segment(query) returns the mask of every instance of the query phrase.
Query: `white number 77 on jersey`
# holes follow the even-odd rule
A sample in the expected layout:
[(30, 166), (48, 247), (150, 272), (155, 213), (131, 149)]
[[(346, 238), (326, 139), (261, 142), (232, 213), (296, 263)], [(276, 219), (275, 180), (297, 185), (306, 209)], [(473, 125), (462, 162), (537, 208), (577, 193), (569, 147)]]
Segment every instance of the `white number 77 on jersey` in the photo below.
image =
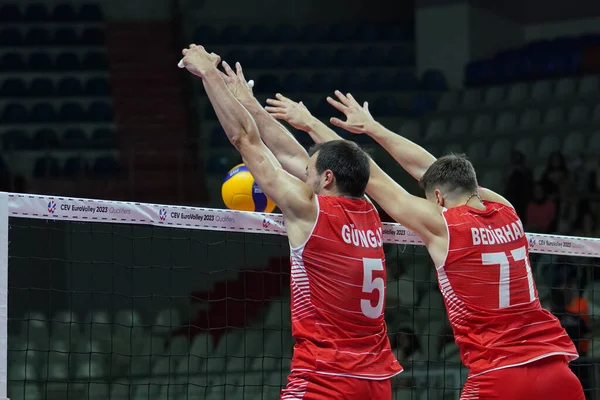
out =
[[(499, 309), (510, 307), (510, 281), (511, 283), (510, 273), (511, 267), (508, 255), (506, 252), (498, 252), (496, 253), (486, 253), (482, 254), (482, 263), (485, 265), (499, 265), (500, 272), (499, 277)], [(526, 270), (529, 292), (529, 300), (519, 301), (517, 303), (527, 303), (536, 300), (534, 285), (531, 268), (527, 255), (526, 247), (524, 246), (510, 251), (510, 254), (514, 262), (524, 261)]]
[(380, 317), (383, 311), (385, 291), (385, 282), (383, 278), (377, 278), (373, 279), (373, 271), (384, 271), (383, 262), (381, 259), (363, 258), (363, 280), (362, 293), (371, 293), (376, 289), (378, 292), (378, 303), (373, 307), (370, 300), (362, 298), (360, 304), (362, 313), (369, 318), (376, 319)]

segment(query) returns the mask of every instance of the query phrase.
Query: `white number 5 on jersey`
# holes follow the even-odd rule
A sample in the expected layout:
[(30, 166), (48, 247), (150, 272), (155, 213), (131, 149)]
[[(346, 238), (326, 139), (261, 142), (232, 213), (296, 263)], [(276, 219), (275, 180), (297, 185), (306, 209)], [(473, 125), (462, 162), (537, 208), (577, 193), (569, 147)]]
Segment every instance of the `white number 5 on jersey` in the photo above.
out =
[(369, 318), (376, 319), (380, 317), (383, 311), (385, 291), (385, 283), (383, 278), (377, 278), (373, 279), (373, 271), (384, 271), (383, 263), (382, 259), (363, 258), (363, 280), (362, 293), (371, 293), (376, 289), (378, 292), (378, 301), (376, 305), (372, 307), (370, 299), (361, 299), (360, 306), (361, 304), (361, 310), (364, 315)]

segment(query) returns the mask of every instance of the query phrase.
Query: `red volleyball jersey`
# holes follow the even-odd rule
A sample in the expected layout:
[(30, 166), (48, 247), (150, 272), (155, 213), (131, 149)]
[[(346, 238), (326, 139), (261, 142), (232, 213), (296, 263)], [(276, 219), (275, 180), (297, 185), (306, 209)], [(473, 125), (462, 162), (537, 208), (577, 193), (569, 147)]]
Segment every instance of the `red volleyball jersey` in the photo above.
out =
[(302, 371), (370, 379), (385, 379), (400, 373), (402, 369), (391, 350), (384, 318), (386, 273), (384, 252), (382, 245), (382, 225), (378, 214), (372, 203), (367, 200), (342, 197), (317, 196), (318, 216), (311, 235), (303, 246), (291, 249), (291, 300), (292, 333), (296, 341), (291, 367), (292, 371)]
[(578, 357), (576, 348), (556, 318), (540, 304), (530, 265), (528, 243), (522, 224), (514, 209), (501, 203), (485, 202), (486, 210), (478, 210), (466, 205), (444, 210), (443, 215), (447, 225), (449, 240), (447, 256), (444, 265), (437, 267), (438, 280), (463, 363), (468, 367), (472, 376), (499, 369), (526, 364), (542, 358), (557, 355), (566, 356), (569, 361)]

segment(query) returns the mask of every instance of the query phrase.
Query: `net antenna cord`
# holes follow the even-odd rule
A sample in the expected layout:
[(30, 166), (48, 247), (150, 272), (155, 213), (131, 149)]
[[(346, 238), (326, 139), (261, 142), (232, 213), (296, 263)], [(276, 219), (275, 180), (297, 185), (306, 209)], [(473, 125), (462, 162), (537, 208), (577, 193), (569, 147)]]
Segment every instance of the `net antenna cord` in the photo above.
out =
[[(177, 65), (178, 67), (182, 69), (186, 67), (185, 66), (183, 62), (183, 59), (181, 59)], [(247, 83), (250, 88), (254, 88), (255, 83), (254, 80), (249, 80)]]

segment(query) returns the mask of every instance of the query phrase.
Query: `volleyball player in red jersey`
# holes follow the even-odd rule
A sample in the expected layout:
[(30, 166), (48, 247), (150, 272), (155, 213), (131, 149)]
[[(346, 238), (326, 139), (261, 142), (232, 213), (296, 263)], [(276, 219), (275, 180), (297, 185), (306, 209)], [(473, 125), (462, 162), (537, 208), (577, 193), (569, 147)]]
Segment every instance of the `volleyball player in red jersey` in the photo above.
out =
[(292, 333), (296, 340), (288, 384), (281, 394), (282, 399), (328, 400), (333, 399), (391, 399), (390, 378), (402, 370), (392, 351), (387, 335), (384, 314), (386, 273), (382, 239), (382, 225), (377, 211), (364, 194), (369, 177), (369, 157), (356, 145), (347, 141), (333, 141), (316, 146), (308, 155), (305, 151), (296, 159), (304, 163), (295, 170), (300, 179), (286, 172), (261, 139), (260, 132), (272, 138), (279, 134), (280, 124), (262, 110), (269, 121), (252, 116), (238, 100), (246, 93), (253, 97), (244, 80), (233, 82), (237, 75), (224, 63), (228, 76), (216, 69), (220, 57), (206, 52), (203, 47), (193, 45), (183, 51), (183, 63), (188, 70), (201, 78), (209, 98), (229, 139), (240, 153), (246, 165), (263, 191), (272, 198), (284, 214), (291, 251)]
[[(366, 133), (384, 147), (402, 166), (418, 180), (425, 191), (426, 199), (412, 196), (372, 163), (367, 193), (395, 220), (418, 233), (423, 240), (436, 266), (439, 284), (463, 363), (469, 368), (469, 375), (460, 399), (563, 400), (584, 400), (581, 384), (568, 367), (568, 362), (578, 357), (576, 349), (557, 319), (540, 305), (530, 266), (528, 244), (521, 221), (508, 201), (492, 191), (478, 187), (475, 171), (471, 163), (463, 156), (449, 155), (437, 160), (423, 148), (381, 126), (371, 116), (366, 102), (362, 107), (351, 96), (336, 92), (338, 101), (328, 97), (328, 102), (344, 114), (348, 120), (330, 119), (333, 124), (357, 134)], [(269, 100), (267, 110), (277, 118), (287, 121), (297, 128), (308, 132), (317, 143), (340, 138), (336, 133), (310, 115), (307, 108), (278, 94), (277, 100)]]

